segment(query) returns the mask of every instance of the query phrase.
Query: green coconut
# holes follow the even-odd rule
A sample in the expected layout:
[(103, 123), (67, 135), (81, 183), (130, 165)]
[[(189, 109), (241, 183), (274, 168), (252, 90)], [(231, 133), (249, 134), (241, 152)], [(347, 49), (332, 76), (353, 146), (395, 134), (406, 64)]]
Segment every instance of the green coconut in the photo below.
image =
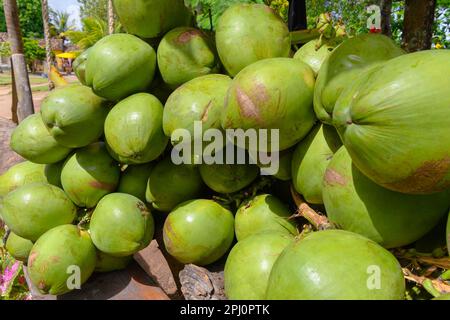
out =
[(24, 185), (33, 183), (38, 182), (47, 182), (47, 178), (45, 172), (45, 165), (40, 164), (36, 164), (28, 161), (25, 161), (14, 165), (11, 167), (4, 173), (0, 177), (0, 198), (6, 196), (10, 192)]
[(153, 164), (143, 164), (141, 165), (133, 165), (127, 166), (126, 170), (121, 173), (120, 182), (116, 192), (129, 194), (134, 196), (138, 198), (142, 201), (145, 201), (145, 196), (147, 185), (148, 180), (150, 175)]
[(291, 172), (291, 165), (293, 153), (293, 149), (288, 149), (281, 152), (280, 151), (279, 158), (279, 165), (278, 172), (273, 176), (276, 178), (280, 180), (286, 181), (291, 180), (292, 175)]
[(221, 121), (223, 129), (256, 129), (279, 129), (279, 140), (278, 148), (270, 146), (276, 141), (272, 141), (272, 133), (267, 131), (267, 141), (258, 142), (259, 146), (245, 146), (253, 150), (264, 151), (276, 151), (286, 149), (296, 144), (310, 131), (316, 120), (312, 105), (313, 93), (315, 80), (312, 69), (301, 61), (289, 58), (275, 58), (259, 61), (245, 68), (236, 76), (232, 82), (227, 95)]
[(95, 94), (108, 100), (113, 101), (118, 101), (132, 94), (144, 91), (150, 86), (154, 76), (156, 65), (156, 54), (153, 48), (146, 42), (130, 34), (113, 34), (105, 37), (98, 41), (90, 50), (85, 72), (86, 84), (92, 88)]
[(216, 73), (220, 70), (220, 62), (216, 52), (213, 40), (205, 33), (201, 30), (189, 27), (179, 27), (168, 32), (161, 41), (158, 47), (157, 54), (157, 61), (160, 73), (165, 83), (172, 87), (177, 87), (192, 79), (209, 74)]
[(262, 194), (255, 197), (242, 203), (236, 213), (235, 220), (235, 227), (236, 237), (238, 241), (245, 239), (250, 236), (264, 232), (277, 232), (294, 235), (298, 233), (294, 222), (288, 218), (293, 214), (284, 203), (274, 196), (267, 194)]
[(114, 160), (110, 156), (103, 142), (98, 142), (80, 149), (68, 158), (63, 167), (61, 174), (61, 183), (64, 190), (72, 201), (78, 206), (90, 208), (95, 207), (99, 200), (107, 194), (115, 191), (118, 185), (120, 176), (120, 168)]
[(191, 24), (192, 18), (184, 4), (183, 0), (136, 0), (132, 1), (128, 0), (113, 0), (115, 12), (118, 16), (121, 23), (128, 33), (136, 35), (142, 38), (153, 38), (162, 36), (167, 32), (172, 29), (179, 26), (187, 26)]
[(394, 41), (390, 38), (380, 34), (362, 34), (349, 39), (340, 44), (324, 61), (318, 74), (314, 94), (314, 109), (318, 118), (324, 123), (331, 124), (333, 111), (336, 101), (344, 89), (352, 85), (364, 69), (371, 68), (388, 60), (404, 54), (404, 51), (396, 45)]
[[(271, 175), (277, 179), (284, 181), (288, 181), (291, 180), (291, 164), (293, 153), (293, 147), (282, 151), (278, 153), (278, 160), (273, 159), (269, 164), (262, 164), (260, 160), (257, 165), (262, 169), (270, 170), (269, 168), (272, 166), (272, 168), (276, 168), (276, 173), (271, 174), (271, 172), (267, 172), (267, 175)], [(265, 172), (261, 169), (262, 174)]]
[(328, 218), (342, 229), (358, 233), (374, 241), (387, 248), (400, 247), (411, 243), (419, 239), (432, 229), (447, 212), (450, 204), (449, 193), (445, 192), (428, 195), (409, 195), (388, 190), (376, 184), (366, 177), (353, 165), (350, 157), (345, 148), (341, 148), (334, 156), (326, 170), (323, 182), (323, 197)]
[(447, 219), (449, 218), (445, 214), (436, 225), (426, 234), (414, 243), (413, 247), (417, 252), (422, 253), (429, 253), (433, 254), (436, 249), (440, 249), (446, 247), (446, 235)]
[(78, 85), (69, 85), (52, 91), (43, 101), (41, 107), (41, 113), (43, 121), (50, 133), (59, 144), (71, 148), (77, 148), (85, 146), (99, 139), (103, 133), (104, 121), (110, 109), (107, 101), (95, 95), (89, 87)]
[(277, 13), (267, 6), (262, 4), (236, 4), (229, 7), (220, 17), (217, 24), (216, 33), (216, 45), (220, 59), (228, 73), (233, 77), (246, 67), (257, 61), (270, 58), (281, 57), (289, 57), (291, 44), (289, 31), (287, 26)]
[(450, 153), (448, 149), (450, 142), (450, 91), (450, 78), (441, 76), (450, 73), (450, 50), (428, 50), (401, 56), (384, 63), (376, 72), (367, 72), (361, 81), (356, 85), (343, 92), (336, 105), (333, 115), (333, 122), (356, 167), (365, 175), (378, 184), (394, 191), (413, 194), (427, 194), (441, 191), (450, 187)]
[(146, 192), (146, 201), (156, 210), (167, 212), (172, 210), (180, 203), (199, 197), (204, 189), (204, 185), (199, 172), (198, 168), (192, 165), (184, 165), (186, 164), (175, 165), (169, 156), (156, 164), (151, 171), (148, 181)]
[(232, 249), (227, 258), (224, 271), (224, 286), (227, 297), (231, 300), (264, 300), (269, 276), (273, 265), (283, 250), (294, 240), (293, 236), (288, 234), (275, 232), (268, 233), (263, 233), (251, 236), (237, 243)]
[(270, 300), (397, 300), (404, 299), (405, 291), (405, 282), (400, 264), (391, 253), (376, 243), (357, 234), (341, 230), (327, 230), (312, 233), (304, 238), (297, 240), (283, 251), (273, 266), (269, 279), (266, 294), (266, 298)]
[(323, 63), (333, 50), (334, 46), (324, 43), (318, 49), (317, 46), (318, 40), (312, 40), (303, 45), (294, 55), (294, 59), (297, 59), (305, 63), (311, 67), (317, 77), (317, 75)]
[(69, 153), (71, 149), (67, 147), (60, 145), (48, 131), (43, 121), (40, 112), (29, 116), (18, 125), (13, 131), (11, 138), (10, 145), (11, 149), (24, 158), (32, 162), (42, 164), (51, 164), (63, 160)]
[(164, 133), (162, 128), (163, 106), (159, 100), (153, 95), (146, 93), (137, 93), (121, 101), (115, 105), (106, 118), (105, 123), (105, 136), (108, 148), (112, 156), (121, 163), (132, 164), (140, 164), (149, 162), (157, 158), (165, 150), (168, 140)]
[(74, 289), (79, 289), (79, 286), (86, 282), (94, 270), (96, 263), (96, 250), (91, 240), (88, 232), (79, 229), (73, 225), (61, 225), (50, 230), (43, 234), (34, 245), (30, 253), (28, 261), (28, 270), (29, 276), (32, 282), (42, 294), (60, 295), (68, 292)]
[(44, 233), (54, 227), (64, 224), (71, 224), (75, 218), (77, 210), (75, 206), (67, 196), (62, 189), (46, 183), (33, 183), (21, 187), (11, 192), (3, 198), (2, 207), (2, 217), (6, 224), (13, 232), (19, 236), (30, 240), (35, 241)]
[(191, 263), (198, 265), (206, 265), (214, 262), (224, 255), (230, 247), (234, 238), (234, 218), (231, 212), (212, 200), (206, 200), (200, 199), (185, 202), (176, 207), (166, 218), (163, 229), (163, 238), (165, 247), (169, 254), (184, 264)]
[(175, 90), (172, 88), (167, 84), (163, 81), (161, 76), (158, 72), (155, 76), (153, 81), (148, 91), (164, 104), (165, 104), (168, 98), (172, 93)]
[(194, 128), (194, 122), (197, 121), (201, 124), (202, 131), (213, 128), (220, 129), (220, 119), (223, 112), (225, 96), (232, 79), (227, 76), (216, 74), (212, 74), (199, 77), (189, 81), (174, 91), (169, 97), (164, 107), (163, 122), (163, 128), (166, 135), (172, 138), (172, 143), (176, 144), (176, 139), (171, 135), (178, 129), (187, 129), (193, 140), (195, 135)]
[(118, 270), (122, 270), (126, 268), (132, 260), (133, 256), (118, 257), (112, 256), (97, 250), (97, 260), (95, 268), (95, 272), (109, 272)]
[(62, 168), (63, 168), (65, 161), (62, 161), (52, 164), (45, 165), (45, 169), (44, 170), (46, 178), (49, 184), (62, 188), (61, 177)]
[(214, 191), (220, 193), (231, 193), (236, 192), (250, 185), (259, 175), (259, 167), (253, 164), (201, 164), (199, 167), (201, 177), (207, 186)]
[(5, 246), (6, 249), (13, 258), (26, 263), (28, 259), (29, 254), (33, 246), (33, 242), (27, 239), (21, 237), (12, 232), (10, 232), (6, 241)]
[(90, 222), (90, 233), (94, 244), (99, 250), (112, 256), (123, 257), (131, 255), (144, 248), (148, 245), (153, 237), (154, 231), (154, 223), (153, 218), (145, 203), (134, 196), (122, 193), (114, 193), (107, 195), (100, 200), (92, 215)]
[(292, 180), (294, 189), (303, 196), (308, 203), (317, 204), (323, 204), (322, 189), (323, 176), (328, 165), (333, 156), (334, 152), (338, 150), (342, 143), (334, 128), (327, 125), (317, 125), (297, 146), (294, 152), (292, 162)]
[(87, 61), (90, 48), (89, 48), (85, 50), (73, 61), (72, 66), (74, 72), (81, 84), (86, 85), (85, 75), (86, 63)]

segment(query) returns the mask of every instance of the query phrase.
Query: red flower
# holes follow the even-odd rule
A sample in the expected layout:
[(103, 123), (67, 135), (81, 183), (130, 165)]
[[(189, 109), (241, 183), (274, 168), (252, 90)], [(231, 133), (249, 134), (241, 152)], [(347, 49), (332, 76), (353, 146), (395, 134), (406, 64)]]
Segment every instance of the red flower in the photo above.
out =
[(371, 33), (381, 33), (382, 30), (379, 28), (377, 28), (373, 26), (372, 25), (369, 31)]

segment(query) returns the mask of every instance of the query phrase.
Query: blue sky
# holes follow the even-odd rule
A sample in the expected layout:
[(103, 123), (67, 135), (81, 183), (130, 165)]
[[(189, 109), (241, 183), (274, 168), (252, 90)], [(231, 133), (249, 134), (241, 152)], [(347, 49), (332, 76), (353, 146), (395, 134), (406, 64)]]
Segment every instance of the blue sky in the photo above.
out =
[(52, 9), (62, 11), (67, 11), (70, 15), (70, 19), (73, 20), (74, 25), (78, 28), (81, 28), (81, 25), (79, 15), (79, 5), (77, 1), (78, 0), (49, 0), (49, 5)]

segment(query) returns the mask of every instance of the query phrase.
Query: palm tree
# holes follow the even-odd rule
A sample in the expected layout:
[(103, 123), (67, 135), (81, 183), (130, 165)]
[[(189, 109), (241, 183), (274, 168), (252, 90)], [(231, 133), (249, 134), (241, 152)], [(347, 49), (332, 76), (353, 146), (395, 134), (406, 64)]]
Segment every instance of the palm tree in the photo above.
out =
[[(75, 44), (82, 49), (86, 49), (92, 46), (99, 40), (109, 34), (108, 25), (103, 19), (94, 17), (89, 17), (82, 20), (82, 31), (69, 30), (66, 33), (67, 38), (69, 38), (71, 42)], [(121, 28), (120, 23), (115, 24), (114, 32), (120, 32)]]
[(68, 12), (64, 11), (52, 10), (50, 8), (50, 13), (52, 28), (52, 30), (55, 35), (62, 40), (62, 51), (66, 50), (65, 49), (66, 33), (69, 31), (74, 29), (74, 24), (72, 20), (70, 20), (70, 15)]
[(44, 30), (45, 45), (46, 53), (47, 71), (47, 75), (49, 83), (49, 88), (51, 91), (54, 87), (54, 85), (52, 81), (50, 76), (52, 63), (52, 55), (51, 38), (50, 34), (49, 15), (48, 1), (46, 0), (42, 0), (41, 3), (42, 7), (42, 11)]
[(108, 30), (109, 34), (113, 34), (114, 32), (114, 13), (113, 4), (112, 0), (108, 0)]
[(21, 31), (19, 23), (18, 9), (16, 0), (4, 0), (3, 4), (6, 23), (11, 50), (11, 56), (13, 75), (13, 89), (17, 94), (17, 105), (13, 104), (12, 108), (13, 120), (19, 122), (23, 120), (28, 116), (34, 113), (34, 109), (31, 90), (25, 58)]

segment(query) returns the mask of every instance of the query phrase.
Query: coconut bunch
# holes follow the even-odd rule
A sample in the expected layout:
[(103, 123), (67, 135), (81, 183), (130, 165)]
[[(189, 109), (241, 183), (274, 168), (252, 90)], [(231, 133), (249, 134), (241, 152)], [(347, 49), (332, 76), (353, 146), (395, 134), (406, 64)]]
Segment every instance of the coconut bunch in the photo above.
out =
[[(26, 160), (0, 176), (0, 215), (10, 231), (5, 247), (17, 259), (27, 263), (31, 281), (41, 292), (59, 295), (71, 291), (69, 269), (76, 267), (82, 285), (95, 272), (105, 272), (125, 268), (134, 254), (149, 245), (160, 225), (164, 250), (181, 263), (203, 266), (220, 265), (224, 268), (224, 287), (228, 299), (404, 299), (410, 291), (412, 282), (423, 283), (424, 278), (443, 274), (448, 259), (444, 241), (449, 241), (450, 224), (446, 227), (450, 203), (450, 90), (450, 51), (432, 50), (407, 54), (390, 39), (378, 33), (346, 38), (343, 26), (332, 22), (329, 15), (322, 15), (318, 22), (319, 36), (293, 52), (293, 35), (280, 17), (264, 4), (236, 4), (223, 11), (213, 32), (196, 29), (182, 0), (114, 0), (116, 12), (127, 33), (108, 35), (78, 57), (73, 66), (80, 83), (59, 88), (46, 97), (39, 112), (21, 122), (11, 136), (11, 148)], [(403, 267), (411, 261), (439, 266), (424, 275), (411, 274)], [(256, 132), (257, 140), (232, 140), (227, 132)], [(437, 296), (450, 287), (441, 279), (437, 290), (428, 290)], [(420, 258), (433, 250), (435, 257)], [(235, 152), (229, 157), (227, 147)]]

